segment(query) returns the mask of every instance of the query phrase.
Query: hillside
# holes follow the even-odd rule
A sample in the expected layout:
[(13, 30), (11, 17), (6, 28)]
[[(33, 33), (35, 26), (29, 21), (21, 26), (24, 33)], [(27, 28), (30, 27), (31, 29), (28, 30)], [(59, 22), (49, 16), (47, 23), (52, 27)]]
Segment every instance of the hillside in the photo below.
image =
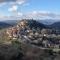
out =
[(1, 22), (4, 22), (11, 25), (16, 25), (17, 24), (17, 20), (6, 20)]
[(57, 20), (49, 19), (46, 19), (42, 20), (36, 20), (46, 25), (50, 25), (56, 22), (57, 22)]
[(4, 22), (0, 22), (0, 29), (5, 28), (12, 26), (12, 25), (9, 24)]
[(51, 25), (49, 26), (52, 28), (56, 28), (54, 29), (60, 30), (60, 22), (56, 22)]

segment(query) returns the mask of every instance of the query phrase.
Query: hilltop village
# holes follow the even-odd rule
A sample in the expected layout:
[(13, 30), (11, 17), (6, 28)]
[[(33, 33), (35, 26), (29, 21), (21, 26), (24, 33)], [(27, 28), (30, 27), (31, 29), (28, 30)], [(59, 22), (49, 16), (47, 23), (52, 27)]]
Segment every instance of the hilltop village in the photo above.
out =
[(7, 29), (6, 33), (8, 38), (11, 40), (20, 40), (26, 43), (30, 43), (41, 47), (50, 48), (60, 48), (60, 35), (58, 34), (57, 33), (55, 30), (47, 28), (42, 28), (42, 29), (38, 27), (36, 28), (32, 27), (34, 28), (30, 28), (29, 24), (27, 20), (22, 20), (15, 26)]

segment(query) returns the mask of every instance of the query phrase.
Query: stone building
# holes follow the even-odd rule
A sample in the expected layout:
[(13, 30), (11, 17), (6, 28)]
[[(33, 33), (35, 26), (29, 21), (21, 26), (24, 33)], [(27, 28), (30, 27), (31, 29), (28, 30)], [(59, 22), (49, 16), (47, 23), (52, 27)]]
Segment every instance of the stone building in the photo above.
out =
[(17, 32), (18, 32), (16, 27), (12, 27), (8, 29), (7, 30), (6, 32), (9, 38), (16, 39), (18, 37)]
[(25, 34), (26, 27), (27, 25), (27, 21), (23, 20), (17, 24), (17, 26), (9, 28), (8, 30), (7, 28), (7, 32), (6, 32), (9, 38), (16, 39), (17, 39), (20, 34)]
[(23, 20), (18, 23), (18, 24), (21, 28), (25, 28), (27, 25), (27, 21)]
[(19, 38), (18, 37), (17, 33), (18, 31), (16, 27), (12, 27), (12, 29), (13, 33), (12, 31), (13, 37), (13, 39)]
[(51, 34), (52, 33), (52, 29), (42, 29), (41, 32), (41, 34)]
[(14, 37), (13, 36), (12, 32), (13, 34), (12, 28), (8, 28), (10, 29), (7, 29), (6, 34), (7, 32), (8, 37), (10, 38)]

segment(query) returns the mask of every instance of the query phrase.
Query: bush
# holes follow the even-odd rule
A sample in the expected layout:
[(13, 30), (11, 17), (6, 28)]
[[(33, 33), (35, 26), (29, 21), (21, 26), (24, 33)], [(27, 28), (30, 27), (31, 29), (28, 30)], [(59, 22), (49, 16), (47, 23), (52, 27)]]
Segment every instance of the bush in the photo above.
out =
[(19, 41), (15, 40), (16, 41), (12, 41), (12, 45), (16, 48), (21, 49), (21, 43)]

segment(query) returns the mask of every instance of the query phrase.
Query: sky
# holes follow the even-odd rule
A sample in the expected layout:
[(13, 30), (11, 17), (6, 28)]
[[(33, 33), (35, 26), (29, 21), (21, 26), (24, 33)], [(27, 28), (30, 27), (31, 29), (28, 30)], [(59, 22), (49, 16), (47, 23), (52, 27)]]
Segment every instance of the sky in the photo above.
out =
[(60, 0), (0, 0), (0, 20), (13, 20), (26, 19), (49, 19), (60, 20)]

